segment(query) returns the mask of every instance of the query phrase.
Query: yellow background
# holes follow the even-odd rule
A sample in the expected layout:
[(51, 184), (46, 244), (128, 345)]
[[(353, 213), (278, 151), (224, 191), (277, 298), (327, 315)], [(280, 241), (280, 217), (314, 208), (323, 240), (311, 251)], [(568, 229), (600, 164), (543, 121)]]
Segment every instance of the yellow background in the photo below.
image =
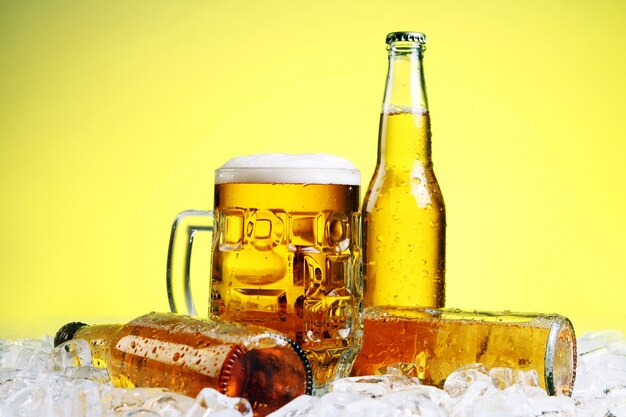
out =
[(0, 337), (22, 337), (51, 333), (68, 318), (88, 321), (131, 318), (151, 310), (166, 310), (165, 264), (171, 221), (179, 211), (190, 208), (211, 209), (213, 169), (234, 155), (262, 152), (329, 152), (349, 158), (361, 169), (365, 188), (375, 165), (378, 121), (386, 71), (385, 34), (395, 30), (421, 30), (429, 36), (425, 67), (433, 130), (433, 156), (448, 212), (447, 297), (449, 306), (498, 310), (557, 312), (569, 316), (579, 332), (603, 328), (626, 329), (626, 180), (624, 104), (626, 97), (626, 1), (533, 0), (515, 1), (204, 1), (34, 1), (3, 0), (0, 5)]

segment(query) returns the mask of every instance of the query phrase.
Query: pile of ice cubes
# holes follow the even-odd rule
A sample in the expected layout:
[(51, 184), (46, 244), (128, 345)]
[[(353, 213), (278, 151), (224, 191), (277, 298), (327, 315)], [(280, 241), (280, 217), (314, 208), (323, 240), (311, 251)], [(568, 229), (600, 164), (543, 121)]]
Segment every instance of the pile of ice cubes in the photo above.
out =
[[(414, 416), (433, 417), (480, 417), (529, 416), (557, 417), (564, 416), (614, 417), (626, 416), (626, 338), (621, 332), (606, 331), (586, 334), (578, 339), (578, 364), (576, 381), (572, 397), (550, 396), (540, 387), (536, 373), (500, 368), (488, 370), (479, 364), (468, 365), (448, 376), (443, 389), (421, 385), (418, 379), (391, 372), (386, 375), (342, 379), (333, 384), (331, 392), (321, 397), (301, 396), (274, 413), (270, 417), (406, 417)], [(226, 397), (211, 389), (204, 389), (195, 399), (160, 389), (137, 388), (125, 389), (112, 387), (106, 370), (93, 367), (88, 346), (80, 341), (71, 341), (53, 349), (51, 338), (12, 341), (0, 340), (0, 417), (209, 417), (252, 417), (252, 410), (247, 400)]]

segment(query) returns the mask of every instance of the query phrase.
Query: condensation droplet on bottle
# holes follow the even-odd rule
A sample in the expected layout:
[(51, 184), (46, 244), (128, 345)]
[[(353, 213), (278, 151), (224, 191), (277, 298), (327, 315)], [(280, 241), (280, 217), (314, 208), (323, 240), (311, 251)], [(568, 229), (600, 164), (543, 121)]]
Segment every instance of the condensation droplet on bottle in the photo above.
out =
[(176, 352), (175, 352), (172, 358), (173, 361), (175, 362), (179, 360), (180, 358), (180, 353)]
[(418, 177), (413, 177), (412, 176), (411, 181), (414, 185), (418, 185), (421, 184), (421, 179)]
[(433, 207), (431, 203), (427, 203), (425, 207), (428, 210), (432, 210)]
[(379, 236), (376, 236), (376, 240), (379, 242), (383, 243), (384, 241), (383, 237), (381, 235), (377, 235)]
[(407, 250), (410, 252), (412, 252), (414, 249), (414, 245), (412, 244), (408, 244), (407, 246)]
[(430, 222), (430, 226), (431, 228), (435, 228), (437, 224), (435, 223), (437, 222), (431, 221)]
[(424, 269), (423, 272), (423, 276), (426, 277), (429, 275), (428, 270)]

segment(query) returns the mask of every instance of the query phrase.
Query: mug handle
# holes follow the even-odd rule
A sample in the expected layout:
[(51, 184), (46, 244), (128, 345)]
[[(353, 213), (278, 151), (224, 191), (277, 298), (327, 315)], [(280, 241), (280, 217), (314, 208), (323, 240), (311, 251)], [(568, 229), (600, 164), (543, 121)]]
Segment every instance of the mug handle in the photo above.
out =
[[(175, 313), (183, 313), (196, 316), (197, 314), (193, 301), (190, 288), (190, 262), (194, 237), (197, 231), (208, 231), (214, 233), (214, 214), (212, 210), (186, 210), (177, 215), (173, 223), (170, 237), (167, 260), (166, 278), (168, 299), (171, 311)], [(186, 311), (181, 311), (182, 305), (186, 306)]]

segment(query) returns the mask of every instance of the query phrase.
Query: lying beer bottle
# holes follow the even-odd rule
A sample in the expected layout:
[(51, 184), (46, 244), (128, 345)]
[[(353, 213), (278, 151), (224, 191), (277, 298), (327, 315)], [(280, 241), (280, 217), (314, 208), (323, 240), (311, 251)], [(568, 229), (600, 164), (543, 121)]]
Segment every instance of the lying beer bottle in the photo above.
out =
[(108, 368), (113, 385), (126, 388), (139, 387), (154, 387), (165, 388), (191, 396), (197, 395), (202, 388), (211, 387), (231, 397), (243, 397), (251, 403), (255, 417), (261, 417), (279, 408), (299, 395), (311, 393), (312, 385), (311, 369), (306, 357), (297, 344), (281, 334), (270, 331), (262, 327), (201, 319), (169, 313), (153, 313), (135, 319), (124, 325), (86, 325), (82, 323), (68, 323), (58, 331), (54, 342), (56, 346), (70, 339), (83, 339), (89, 342), (94, 366)]
[(429, 114), (422, 68), (422, 59), (426, 41), (425, 34), (414, 32), (394, 32), (387, 36), (389, 67), (380, 121), (377, 165), (364, 199), (363, 209), (364, 283), (365, 287), (364, 306), (390, 305), (405, 306), (443, 307), (445, 300), (445, 210), (443, 198), (433, 170), (431, 155), (431, 140)]
[(550, 395), (571, 395), (574, 381), (576, 364), (576, 341), (573, 326), (567, 318), (559, 315), (529, 314), (508, 312), (494, 313), (452, 309), (434, 309), (391, 307), (372, 307), (364, 310), (364, 345), (354, 364), (352, 372), (354, 376), (369, 375), (383, 372), (390, 366), (420, 379), (422, 383), (442, 387), (447, 377), (458, 368), (469, 364), (480, 363), (488, 369), (503, 367), (526, 371), (535, 370), (540, 384)]

